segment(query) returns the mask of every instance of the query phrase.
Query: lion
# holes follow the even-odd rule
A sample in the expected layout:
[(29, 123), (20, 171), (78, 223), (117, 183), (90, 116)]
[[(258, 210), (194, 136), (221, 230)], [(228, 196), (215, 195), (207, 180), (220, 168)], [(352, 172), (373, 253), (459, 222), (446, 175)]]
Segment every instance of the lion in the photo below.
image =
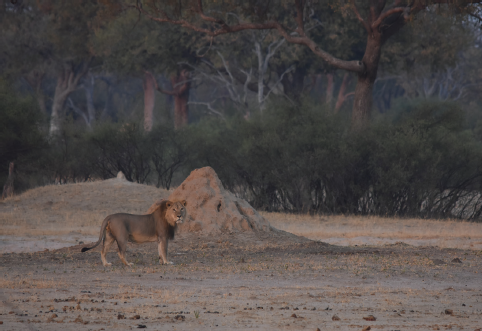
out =
[(124, 213), (119, 213), (110, 215), (105, 218), (102, 224), (98, 241), (91, 247), (86, 247), (82, 248), (81, 252), (85, 252), (98, 246), (103, 240), (103, 247), (101, 253), (102, 262), (104, 266), (109, 266), (113, 264), (107, 262), (106, 255), (111, 244), (116, 241), (119, 249), (118, 253), (121, 260), (125, 265), (130, 266), (134, 264), (126, 261), (125, 254), (128, 241), (136, 243), (158, 242), (159, 260), (160, 264), (174, 264), (167, 260), (168, 241), (173, 239), (177, 225), (185, 220), (186, 216), (186, 200), (173, 202), (163, 199), (158, 205), (153, 212), (147, 215), (135, 215)]

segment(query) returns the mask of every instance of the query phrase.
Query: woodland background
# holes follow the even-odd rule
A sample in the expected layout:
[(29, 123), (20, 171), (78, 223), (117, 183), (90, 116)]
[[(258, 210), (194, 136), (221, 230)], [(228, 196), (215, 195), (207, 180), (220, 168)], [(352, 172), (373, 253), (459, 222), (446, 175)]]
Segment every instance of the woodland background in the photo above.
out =
[[(268, 211), (443, 218), (462, 218), (480, 221), (482, 210), (482, 90), (480, 5), (475, 1), (390, 1), (157, 1), (21, 0), (1, 2), (0, 16), (0, 183), (14, 179), (16, 193), (39, 185), (60, 184), (110, 178), (122, 171), (128, 180), (168, 188), (178, 185), (194, 168), (212, 166), (226, 187), (251, 203), (254, 208)], [(285, 39), (276, 29), (247, 29), (212, 36), (201, 28), (213, 33), (226, 26), (238, 26), (244, 22), (263, 24), (275, 21), (294, 27)], [(288, 40), (303, 35), (339, 61), (327, 60), (305, 45)], [(370, 45), (378, 32), (380, 53), (374, 71), (367, 61)], [(365, 80), (371, 80), (365, 92), (366, 104), (360, 113), (360, 87)], [(404, 24), (393, 33), (390, 29), (402, 18)], [(187, 28), (175, 23), (182, 19), (194, 25)], [(9, 162), (16, 164), (9, 178)], [(358, 62), (366, 65), (363, 71), (356, 68)]]

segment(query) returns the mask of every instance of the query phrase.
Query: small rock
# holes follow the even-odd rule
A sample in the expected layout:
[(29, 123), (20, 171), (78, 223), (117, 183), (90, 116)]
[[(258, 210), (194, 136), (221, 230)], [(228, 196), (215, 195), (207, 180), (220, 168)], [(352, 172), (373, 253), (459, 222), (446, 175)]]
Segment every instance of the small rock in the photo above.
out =
[(74, 321), (74, 322), (79, 323), (83, 323), (83, 319), (82, 318), (79, 314), (78, 316)]
[(176, 320), (181, 321), (185, 321), (185, 316), (183, 315), (177, 315), (173, 318)]
[(140, 315), (133, 315), (135, 316), (131, 317), (131, 319), (135, 320), (136, 319), (140, 319)]
[(77, 310), (81, 310), (81, 308), (80, 304), (77, 304), (76, 308)]
[(335, 321), (340, 321), (341, 320), (337, 315), (333, 315), (332, 320)]
[(453, 315), (453, 310), (450, 309), (446, 309), (445, 312), (446, 315)]
[(447, 263), (443, 261), (444, 260), (438, 259), (432, 259), (433, 264), (436, 265), (444, 265)]
[(450, 262), (455, 263), (462, 263), (462, 262), (459, 258), (455, 258)]
[(369, 315), (365, 317), (363, 317), (364, 320), (369, 321), (376, 321), (376, 319), (373, 315)]
[(318, 327), (316, 330), (317, 331), (321, 331)]
[(293, 313), (291, 316), (291, 317), (296, 318), (297, 318), (297, 315)]
[(139, 324), (137, 327), (138, 328), (146, 328), (146, 325)]
[(367, 331), (371, 330), (371, 327), (370, 326), (366, 326), (366, 327), (361, 330), (363, 331)]
[(125, 319), (125, 316), (121, 314), (118, 314), (117, 318), (118, 320), (123, 319)]

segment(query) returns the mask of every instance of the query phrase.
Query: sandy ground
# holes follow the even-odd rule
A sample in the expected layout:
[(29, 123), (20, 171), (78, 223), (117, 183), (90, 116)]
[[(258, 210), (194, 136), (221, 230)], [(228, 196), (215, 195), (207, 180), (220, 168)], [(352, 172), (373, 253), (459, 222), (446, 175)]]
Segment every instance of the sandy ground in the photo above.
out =
[[(157, 247), (153, 244), (129, 245), (127, 257), (134, 267), (124, 267), (113, 249), (107, 256), (113, 266), (105, 268), (101, 264), (99, 248), (85, 253), (79, 253), (83, 244), (96, 239), (99, 223), (112, 209), (123, 208), (128, 211), (146, 210), (156, 197), (141, 198), (143, 187), (131, 186), (125, 193), (121, 184), (113, 188), (120, 197), (124, 194), (134, 201), (109, 207), (102, 199), (112, 199), (111, 184), (101, 189), (95, 186), (62, 187), (63, 195), (81, 196), (86, 189), (95, 195), (90, 206), (84, 197), (71, 201), (52, 198), (57, 188), (46, 188), (40, 193), (32, 192), (0, 204), (1, 239), (0, 272), (0, 330), (128, 330), (142, 328), (149, 330), (314, 330), (420, 330), (477, 330), (482, 328), (482, 251), (477, 247), (480, 225), (469, 224), (469, 235), (460, 232), (453, 235), (436, 236), (438, 247), (425, 244), (418, 246), (408, 245), (405, 241), (418, 239), (402, 232), (383, 235), (372, 229), (376, 236), (368, 236), (356, 226), (367, 228), (365, 224), (352, 223), (352, 231), (336, 237), (336, 227), (331, 226), (333, 238), (344, 239), (334, 245), (275, 230), (269, 232), (224, 234), (212, 236), (200, 234), (182, 234), (169, 244), (169, 255), (175, 265), (158, 265)], [(302, 226), (296, 226), (290, 231), (314, 236), (319, 229), (311, 228), (309, 220)], [(451, 248), (443, 239), (476, 240), (465, 248)], [(273, 215), (272, 224), (288, 230), (294, 223), (279, 215)], [(357, 237), (371, 237), (377, 240), (392, 240), (397, 243), (372, 243), (365, 238), (356, 244)], [(420, 240), (430, 240), (430, 233), (426, 232)], [(325, 227), (330, 225), (331, 220), (324, 220)], [(42, 224), (49, 224), (48, 230), (42, 229)], [(457, 230), (466, 225), (456, 224)]]
[(80, 253), (80, 246), (36, 253), (3, 254), (0, 260), (2, 277), (0, 318), (2, 330), (128, 330), (134, 328), (144, 328), (152, 330), (244, 330), (248, 329), (269, 330), (334, 330), (361, 330), (369, 326), (374, 330), (476, 330), (482, 326), (481, 254), (475, 251), (414, 247), (401, 244), (378, 247), (340, 247), (291, 237), (282, 234), (229, 235), (218, 236), (211, 241), (193, 236), (180, 236), (171, 245), (171, 258), (177, 265), (163, 266), (157, 265), (156, 246), (151, 244), (129, 246), (128, 260), (135, 262), (135, 267), (123, 267), (114, 251), (107, 256), (114, 266), (105, 268), (101, 265), (99, 251)]

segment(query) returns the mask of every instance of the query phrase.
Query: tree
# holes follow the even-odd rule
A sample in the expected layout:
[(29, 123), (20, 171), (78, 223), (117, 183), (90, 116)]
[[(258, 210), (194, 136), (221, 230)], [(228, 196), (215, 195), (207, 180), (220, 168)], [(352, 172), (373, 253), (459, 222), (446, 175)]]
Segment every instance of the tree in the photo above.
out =
[[(35, 92), (41, 109), (46, 109), (44, 96), (41, 90), (42, 81), (48, 75), (53, 75), (57, 78), (50, 116), (50, 135), (54, 136), (58, 134), (64, 118), (64, 108), (69, 95), (79, 87), (79, 82), (87, 73), (92, 63), (93, 58), (91, 53), (89, 40), (91, 31), (89, 23), (95, 17), (98, 6), (95, 2), (87, 0), (77, 0), (68, 2), (36, 1), (5, 2), (0, 13), (2, 17), (2, 43), (5, 47), (2, 55), (8, 59), (6, 71), (10, 73), (15, 72), (23, 76)], [(9, 61), (13, 64), (8, 66)]]
[[(373, 100), (372, 95), (380, 61), (382, 46), (409, 21), (434, 4), (452, 6), (455, 11), (473, 12), (482, 0), (465, 0), (455, 1), (449, 0), (411, 1), (395, 0), (389, 4), (386, 0), (357, 1), (353, 0), (348, 3), (344, 1), (332, 1), (331, 5), (335, 6), (348, 19), (357, 19), (363, 28), (366, 35), (365, 48), (361, 58), (356, 60), (346, 60), (334, 56), (328, 52), (309, 35), (307, 27), (316, 17), (318, 4), (310, 1), (300, 0), (267, 2), (264, 6), (257, 2), (225, 1), (221, 6), (215, 1), (211, 2), (199, 0), (173, 2), (166, 5), (161, 2), (136, 0), (136, 3), (131, 6), (150, 19), (157, 22), (177, 25), (214, 37), (246, 30), (275, 30), (290, 43), (303, 45), (309, 48), (314, 54), (334, 67), (356, 73), (357, 77), (352, 116), (352, 124), (357, 127), (364, 126), (370, 117)], [(228, 14), (232, 12), (240, 12), (245, 14), (243, 21), (231, 20)], [(296, 16), (289, 15), (292, 9), (296, 11)], [(252, 20), (247, 20), (248, 14)]]
[[(191, 80), (189, 67), (181, 65), (178, 62), (195, 63), (200, 59), (196, 56), (196, 50), (202, 46), (205, 42), (204, 38), (198, 38), (198, 34), (188, 33), (175, 26), (168, 26), (162, 31), (156, 28), (156, 23), (138, 16), (135, 12), (130, 11), (126, 12), (116, 12), (114, 16), (105, 19), (100, 28), (96, 33), (94, 40), (94, 47), (95, 53), (104, 58), (104, 69), (127, 75), (138, 76), (142, 75), (143, 81), (145, 106), (144, 110), (145, 120), (152, 118), (153, 100), (154, 96), (151, 92), (155, 89), (164, 94), (172, 96), (174, 100), (174, 110), (175, 126), (180, 127), (187, 124), (189, 113), (188, 103)], [(170, 87), (165, 87), (157, 81), (159, 73), (169, 77)], [(153, 126), (146, 124), (146, 129)]]

